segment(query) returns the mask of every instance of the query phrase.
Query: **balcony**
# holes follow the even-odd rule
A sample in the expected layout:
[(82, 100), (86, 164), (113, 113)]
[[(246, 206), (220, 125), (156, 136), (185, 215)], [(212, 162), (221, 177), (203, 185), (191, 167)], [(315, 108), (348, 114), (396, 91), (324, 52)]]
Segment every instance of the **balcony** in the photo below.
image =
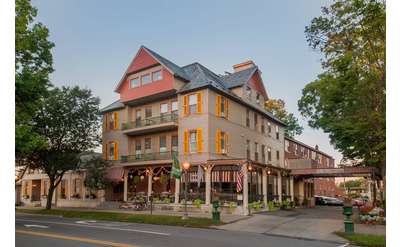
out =
[(121, 156), (121, 163), (134, 162), (150, 161), (163, 160), (172, 160), (172, 157), (175, 152), (176, 156), (178, 153), (174, 151), (168, 151), (166, 152), (152, 153), (148, 153), (132, 155)]
[(122, 124), (122, 131), (126, 134), (132, 136), (152, 133), (157, 132), (177, 129), (178, 125), (178, 114), (167, 114), (159, 116), (148, 118), (142, 120), (134, 121), (127, 122)]

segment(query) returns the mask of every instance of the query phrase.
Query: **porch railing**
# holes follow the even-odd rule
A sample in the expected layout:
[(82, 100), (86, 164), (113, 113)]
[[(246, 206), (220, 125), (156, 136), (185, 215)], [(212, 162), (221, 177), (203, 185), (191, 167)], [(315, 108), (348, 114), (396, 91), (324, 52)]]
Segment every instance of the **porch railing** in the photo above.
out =
[(155, 117), (147, 118), (142, 120), (132, 121), (127, 122), (122, 124), (122, 130), (126, 130), (131, 129), (143, 127), (156, 125), (164, 123), (173, 122), (175, 122), (175, 124), (178, 120), (178, 115), (176, 114), (165, 114), (167, 115), (163, 115)]
[(172, 157), (174, 153), (177, 154), (177, 152), (173, 151), (166, 151), (168, 152), (149, 153), (138, 154), (132, 155), (127, 155), (121, 156), (121, 162), (137, 162), (141, 161), (160, 160), (167, 160), (172, 159)]

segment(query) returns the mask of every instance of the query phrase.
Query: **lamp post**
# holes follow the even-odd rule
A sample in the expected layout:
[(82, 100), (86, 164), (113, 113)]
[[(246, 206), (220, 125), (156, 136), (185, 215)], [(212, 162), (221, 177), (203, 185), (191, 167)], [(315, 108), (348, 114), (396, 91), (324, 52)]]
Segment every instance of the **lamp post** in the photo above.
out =
[(186, 161), (182, 164), (185, 174), (185, 181), (184, 198), (184, 214), (182, 218), (184, 220), (188, 219), (187, 204), (187, 199), (188, 181), (188, 171), (190, 167), (190, 163)]

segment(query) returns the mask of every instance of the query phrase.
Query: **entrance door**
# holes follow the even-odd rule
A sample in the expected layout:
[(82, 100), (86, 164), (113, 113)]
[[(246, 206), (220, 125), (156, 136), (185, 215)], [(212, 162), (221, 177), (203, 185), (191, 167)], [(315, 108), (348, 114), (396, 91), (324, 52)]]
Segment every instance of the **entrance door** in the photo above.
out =
[(40, 201), (41, 185), (41, 180), (32, 180), (32, 201)]

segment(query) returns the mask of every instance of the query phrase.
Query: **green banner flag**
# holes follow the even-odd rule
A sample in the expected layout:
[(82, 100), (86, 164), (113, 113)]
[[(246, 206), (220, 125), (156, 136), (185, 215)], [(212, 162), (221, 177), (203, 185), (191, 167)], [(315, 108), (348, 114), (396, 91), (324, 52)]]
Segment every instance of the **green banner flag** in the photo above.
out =
[(171, 177), (176, 177), (174, 178), (180, 179), (181, 177), (181, 173), (182, 173), (178, 158), (177, 157), (176, 153), (174, 151), (172, 159), (173, 159), (173, 160), (171, 172)]

